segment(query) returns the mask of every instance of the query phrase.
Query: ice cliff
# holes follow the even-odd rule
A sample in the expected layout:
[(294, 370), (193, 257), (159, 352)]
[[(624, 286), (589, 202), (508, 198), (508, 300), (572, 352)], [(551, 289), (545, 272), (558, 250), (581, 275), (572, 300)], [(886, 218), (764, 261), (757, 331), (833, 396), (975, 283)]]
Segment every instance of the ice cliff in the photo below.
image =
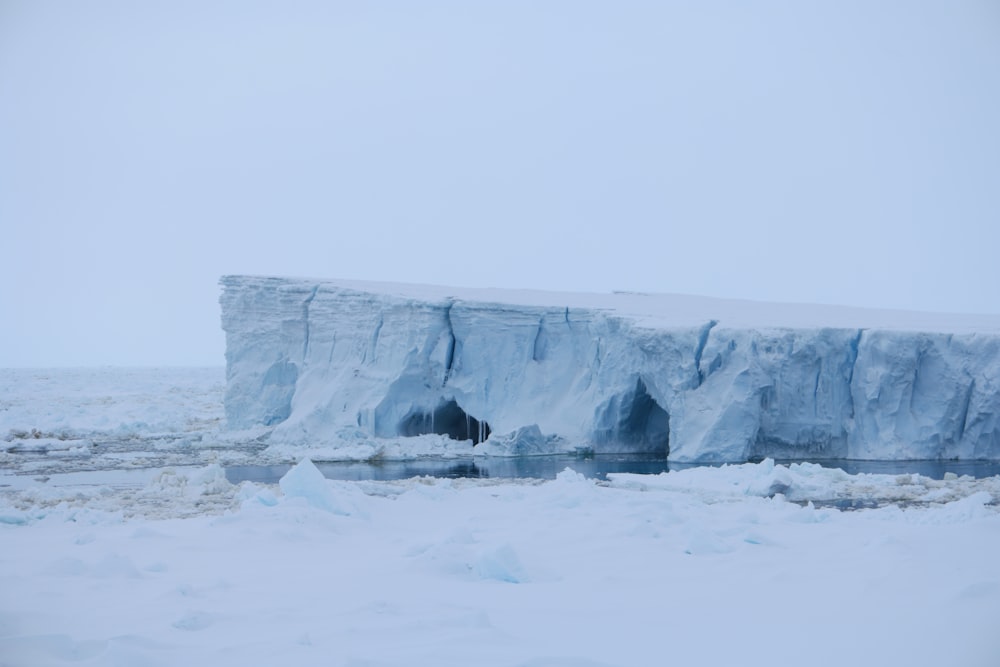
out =
[(271, 442), (341, 447), (359, 439), (392, 441), (403, 447), (431, 433), (466, 442), (469, 451), (486, 454), (535, 454), (584, 448), (599, 452), (668, 452), (671, 460), (740, 462), (759, 457), (885, 459), (1000, 459), (1000, 316), (955, 316), (626, 293), (599, 295), (504, 291), (226, 275), (222, 280), (222, 323), (227, 339), (226, 415), (230, 429), (269, 425)]

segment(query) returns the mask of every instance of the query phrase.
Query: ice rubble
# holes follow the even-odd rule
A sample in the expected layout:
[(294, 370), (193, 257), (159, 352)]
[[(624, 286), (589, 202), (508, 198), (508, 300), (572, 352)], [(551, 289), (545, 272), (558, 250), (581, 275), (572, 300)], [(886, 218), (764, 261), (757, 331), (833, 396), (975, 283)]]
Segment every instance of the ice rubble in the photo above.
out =
[[(818, 466), (782, 466), (767, 462), (593, 481), (568, 469), (547, 482), (420, 478), (364, 483), (327, 481), (305, 460), (275, 485), (227, 484), (219, 466), (160, 471), (146, 487), (64, 490), (47, 484), (25, 485), (20, 492), (0, 486), (0, 662), (13, 665), (291, 664), (296, 665), (463, 665), (539, 667), (660, 665), (667, 649), (673, 662), (688, 665), (771, 665), (785, 659), (818, 665), (995, 666), (1000, 644), (995, 628), (1000, 592), (996, 554), (1000, 551), (1000, 477), (933, 481), (910, 476), (848, 475)], [(843, 493), (854, 499), (907, 497), (913, 501), (853, 513), (801, 502), (801, 497), (831, 498)]]
[[(656, 474), (609, 473), (606, 480), (591, 479), (567, 466), (554, 480), (485, 478), (439, 478), (420, 476), (388, 481), (345, 481), (326, 479), (309, 459), (302, 459), (275, 484), (250, 482), (230, 483), (221, 465), (184, 466), (104, 473), (103, 483), (71, 473), (52, 476), (44, 481), (24, 476), (0, 477), (0, 525), (24, 525), (47, 518), (75, 521), (89, 515), (98, 521), (102, 512), (116, 520), (177, 518), (222, 514), (242, 508), (282, 504), (318, 510), (340, 516), (367, 517), (371, 498), (392, 498), (430, 488), (462, 489), (511, 487), (516, 488), (575, 484), (581, 494), (599, 487), (626, 492), (651, 493), (703, 504), (728, 504), (750, 499), (769, 499), (825, 509), (906, 509), (970, 507), (983, 515), (996, 513), (1000, 495), (1000, 476), (980, 478), (952, 475), (940, 481), (920, 475), (854, 474), (809, 463), (782, 465), (771, 460), (718, 467), (702, 466)], [(576, 492), (566, 501), (574, 505), (580, 502)]]
[(674, 462), (740, 462), (761, 458), (943, 459), (1000, 459), (1000, 317), (936, 315), (828, 307), (763, 304), (692, 297), (624, 293), (592, 295), (486, 290), (226, 275), (222, 280), (222, 324), (227, 336), (226, 416), (230, 428), (273, 427), (272, 446), (326, 448), (326, 452), (424, 453), (417, 435), (438, 434), (453, 447), (496, 455), (573, 451), (667, 453)]

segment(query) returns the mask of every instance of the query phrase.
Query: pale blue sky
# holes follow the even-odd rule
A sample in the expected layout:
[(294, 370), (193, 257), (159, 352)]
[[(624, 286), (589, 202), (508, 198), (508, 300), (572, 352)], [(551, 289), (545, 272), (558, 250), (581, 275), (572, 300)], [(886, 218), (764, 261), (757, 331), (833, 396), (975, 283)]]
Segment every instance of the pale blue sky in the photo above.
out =
[(0, 224), (5, 252), (0, 267), (0, 365), (221, 364), (224, 360), (217, 300), (219, 274), (248, 273), (588, 291), (621, 289), (945, 311), (1000, 313), (1000, 4), (993, 0), (804, 2), (464, 1), (265, 2), (0, 0)]

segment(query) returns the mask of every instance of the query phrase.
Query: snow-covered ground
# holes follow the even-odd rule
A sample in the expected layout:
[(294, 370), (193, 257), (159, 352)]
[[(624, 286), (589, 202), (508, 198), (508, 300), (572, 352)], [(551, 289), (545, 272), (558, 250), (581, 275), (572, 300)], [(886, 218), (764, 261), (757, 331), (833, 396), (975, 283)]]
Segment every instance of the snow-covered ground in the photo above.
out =
[[(95, 370), (0, 371), (0, 436), (4, 449), (0, 479), (0, 665), (521, 665), (559, 667), (609, 665), (959, 665), (993, 667), (1000, 663), (1000, 507), (1000, 477), (933, 480), (914, 475), (853, 475), (813, 465), (749, 464), (648, 475), (616, 474), (600, 482), (567, 470), (553, 481), (419, 478), (386, 482), (327, 481), (308, 460), (291, 469), (278, 484), (229, 483), (223, 465), (254, 460), (253, 434), (228, 434), (221, 430), (222, 370), (158, 371)], [(872, 509), (841, 511), (828, 505), (843, 501)]]

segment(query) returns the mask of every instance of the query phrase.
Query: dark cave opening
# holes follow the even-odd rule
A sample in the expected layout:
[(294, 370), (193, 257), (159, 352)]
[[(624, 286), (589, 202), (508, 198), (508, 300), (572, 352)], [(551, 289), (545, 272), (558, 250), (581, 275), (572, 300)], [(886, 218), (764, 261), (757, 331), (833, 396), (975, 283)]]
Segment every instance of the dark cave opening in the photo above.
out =
[(467, 413), (453, 400), (443, 401), (431, 412), (413, 412), (403, 419), (399, 426), (399, 435), (408, 437), (432, 433), (446, 436), (456, 440), (472, 440), (474, 445), (485, 440), (489, 437), (491, 430), (487, 422), (478, 420)]
[(664, 455), (669, 454), (669, 414), (652, 398), (643, 380), (638, 379), (635, 388), (613, 399), (604, 412), (603, 427), (595, 434), (600, 441), (615, 443), (629, 447), (631, 451)]

